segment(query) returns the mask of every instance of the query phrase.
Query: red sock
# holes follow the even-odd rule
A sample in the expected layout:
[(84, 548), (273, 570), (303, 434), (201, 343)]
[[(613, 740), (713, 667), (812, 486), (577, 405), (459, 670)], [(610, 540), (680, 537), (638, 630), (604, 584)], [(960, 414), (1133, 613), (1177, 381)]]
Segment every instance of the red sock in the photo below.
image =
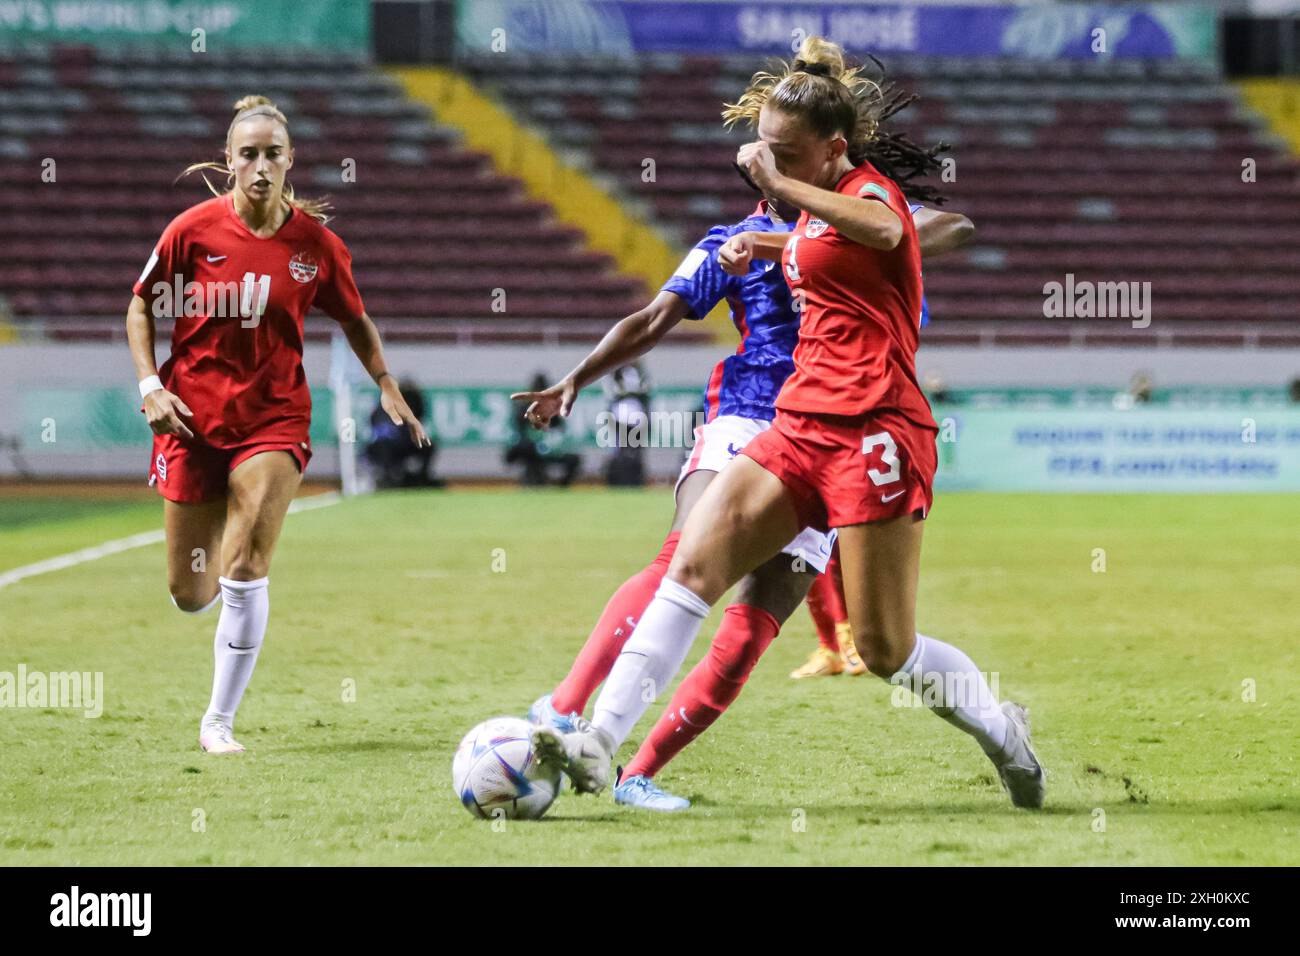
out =
[(672, 532), (666, 538), (659, 554), (646, 568), (626, 580), (610, 598), (599, 619), (567, 675), (552, 693), (552, 707), (561, 714), (573, 712), (582, 713), (591, 695), (608, 675), (639, 618), (652, 600), (667, 571), (682, 532)]
[(653, 777), (678, 753), (712, 724), (737, 697), (757, 662), (779, 631), (780, 623), (766, 610), (734, 603), (726, 608), (723, 619), (706, 655), (680, 684), (667, 707), (625, 770), (625, 777), (640, 775)]
[(814, 621), (821, 646), (838, 654), (839, 650), (836, 629), (836, 624), (848, 620), (839, 577), (838, 554), (833, 552), (825, 573), (818, 575), (810, 588), (806, 601)]

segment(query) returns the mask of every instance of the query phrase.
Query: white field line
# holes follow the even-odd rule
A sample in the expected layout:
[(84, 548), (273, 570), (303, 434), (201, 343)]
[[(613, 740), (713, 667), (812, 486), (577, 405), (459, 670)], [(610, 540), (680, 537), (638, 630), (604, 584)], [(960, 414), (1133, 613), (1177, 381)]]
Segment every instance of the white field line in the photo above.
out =
[[(164, 531), (157, 529), (114, 540), (0, 573), (0, 589), (34, 576), (61, 570), (136, 548), (163, 542), (165, 538)], [(329, 506), (337, 503), (343, 499), (338, 492), (327, 492), (322, 494), (294, 500), (289, 506), (288, 513), (292, 514)]]

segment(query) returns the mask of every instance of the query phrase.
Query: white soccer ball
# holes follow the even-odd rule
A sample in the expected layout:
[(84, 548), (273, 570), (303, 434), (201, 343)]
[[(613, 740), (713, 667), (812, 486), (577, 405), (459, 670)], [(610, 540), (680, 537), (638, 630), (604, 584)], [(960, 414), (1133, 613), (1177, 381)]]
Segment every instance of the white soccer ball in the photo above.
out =
[(539, 764), (530, 742), (531, 723), (521, 718), (504, 716), (489, 719), (470, 730), (461, 741), (454, 758), (452, 770), (453, 786), (457, 797), (471, 814), (486, 819), (536, 819), (541, 817), (551, 805), (561, 786), (561, 775), (558, 769), (548, 770)]

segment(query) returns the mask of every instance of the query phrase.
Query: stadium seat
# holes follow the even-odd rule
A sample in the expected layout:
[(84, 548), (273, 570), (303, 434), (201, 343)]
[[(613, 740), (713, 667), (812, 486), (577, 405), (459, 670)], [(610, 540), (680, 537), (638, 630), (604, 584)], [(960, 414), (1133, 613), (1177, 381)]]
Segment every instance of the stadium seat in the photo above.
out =
[[(18, 323), (60, 338), (120, 338), (130, 287), (167, 221), (209, 194), (199, 175), (172, 182), (189, 163), (219, 159), (233, 101), (250, 90), (265, 92), (287, 112), (295, 140), (297, 165), (290, 178), (301, 195), (327, 198), (335, 205), (332, 226), (349, 244), (365, 302), (390, 336), (436, 340), (512, 341), (567, 340), (569, 323), (589, 338), (646, 301), (641, 280), (618, 273), (611, 258), (586, 250), (581, 231), (556, 224), (549, 205), (529, 198), (520, 182), (497, 173), (488, 157), (462, 147), (457, 134), (432, 122), (423, 107), (405, 98), (399, 85), (361, 58), (324, 52), (213, 50), (197, 68), (195, 58), (150, 48), (12, 47), (0, 54), (0, 201), (6, 210), (0, 228), (6, 259), (0, 266), (0, 302)], [(57, 189), (32, 188), (44, 157), (54, 158)], [(308, 338), (329, 335), (332, 322), (309, 322)], [(147, 154), (151, 160), (142, 185), (140, 163), (109, 160)], [(493, 291), (506, 289), (507, 313), (493, 312)], [(355, 182), (343, 179), (344, 160), (353, 160)]]
[[(1043, 286), (1071, 274), (1099, 281), (1150, 281), (1155, 326), (1186, 330), (1199, 343), (1208, 342), (1201, 323), (1234, 326), (1237, 344), (1255, 328), (1281, 330), (1298, 319), (1296, 263), (1300, 249), (1300, 165), (1279, 148), (1212, 65), (1182, 61), (971, 59), (900, 56), (887, 60), (891, 79), (922, 97), (895, 119), (918, 141), (949, 141), (955, 177), (941, 184), (950, 208), (968, 214), (978, 226), (973, 246), (925, 265), (934, 323), (928, 335), (982, 341), (1004, 332), (1016, 342), (1045, 341), (1042, 326), (1059, 325), (1058, 341), (1077, 338), (1080, 321), (1043, 319)], [(771, 64), (752, 57), (678, 57), (661, 65), (648, 58), (607, 65), (606, 86), (589, 90), (594, 60), (483, 57), (464, 64), (475, 79), (567, 148), (583, 150), (625, 197), (642, 201), (661, 226), (684, 245), (695, 242), (712, 224), (742, 219), (757, 198), (742, 186), (730, 166), (736, 147), (752, 135), (744, 130), (728, 134), (720, 126), (722, 103), (737, 99), (754, 70)], [(655, 182), (642, 181), (642, 162), (655, 159)], [(1243, 158), (1254, 159), (1255, 181), (1243, 182)], [(952, 328), (964, 324), (981, 329), (972, 335)]]

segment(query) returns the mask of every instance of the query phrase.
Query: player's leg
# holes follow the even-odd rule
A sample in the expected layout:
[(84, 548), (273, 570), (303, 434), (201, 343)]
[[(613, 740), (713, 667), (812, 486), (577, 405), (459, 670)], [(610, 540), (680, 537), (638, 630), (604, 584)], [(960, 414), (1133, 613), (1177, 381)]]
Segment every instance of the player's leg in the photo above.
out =
[(154, 435), (150, 463), (150, 484), (164, 497), (164, 521), (169, 592), (176, 607), (187, 613), (199, 613), (212, 607), (220, 595), (218, 580), (221, 572), (221, 543), (226, 517), (226, 485), (227, 459), (223, 452), (197, 443), (188, 444), (174, 434)]
[(638, 719), (674, 677), (712, 604), (745, 574), (775, 554), (801, 529), (794, 501), (781, 480), (743, 455), (717, 476), (689, 516), (668, 573), (615, 664), (597, 700), (591, 725), (566, 738), (542, 727), (533, 733), (540, 758), (561, 764), (580, 792), (599, 792), (607, 783), (611, 758)]
[(633, 629), (661, 583), (671, 561), (687, 517), (717, 472), (709, 470), (695, 470), (685, 475), (677, 489), (675, 514), (669, 531), (656, 558), (647, 566), (626, 580), (610, 598), (568, 673), (552, 692), (535, 702), (528, 716), (532, 722), (549, 724), (566, 733), (574, 730), (574, 717), (582, 714), (591, 695), (606, 678)]
[(209, 610), (220, 597), (221, 547), (227, 504), (224, 496), (215, 500), (197, 503), (164, 501), (164, 523), (167, 554), (168, 586), (172, 601), (183, 612), (194, 614)]
[(844, 645), (846, 640), (851, 647), (852, 635), (843, 601), (842, 586), (839, 580), (837, 558), (833, 554), (825, 572), (817, 576), (808, 592), (807, 603), (818, 637), (818, 645), (806, 662), (790, 674), (791, 679), (839, 675), (847, 670), (850, 674), (861, 674), (865, 670), (855, 652), (845, 654)]
[(845, 597), (858, 651), (870, 672), (895, 683), (906, 683), (936, 715), (974, 737), (999, 770), (1016, 806), (1041, 806), (1043, 773), (1030, 748), (1020, 713), (1008, 713), (1015, 705), (999, 705), (983, 675), (965, 653), (950, 644), (916, 633), (915, 625), (916, 596), (924, 521), (913, 513), (889, 519), (839, 528), (839, 541)]
[(220, 580), (223, 602), (214, 644), (215, 666), (211, 700), (201, 725), (201, 741), (208, 741), (203, 748), (215, 752), (236, 752), (243, 749), (230, 737), (236, 710), (252, 673), (264, 639), (269, 610), (268, 577), (271, 558), (287, 511), (302, 479), (298, 460), (286, 450), (263, 451), (235, 464), (229, 475), (227, 522), (222, 548), (223, 575)]
[(852, 626), (849, 622), (843, 587), (842, 570), (839, 558), (838, 540), (834, 548), (825, 573), (829, 586), (833, 588), (837, 603), (838, 622), (836, 626), (837, 642), (846, 673), (855, 676), (867, 673), (866, 667), (858, 653), (855, 645)]
[(796, 570), (790, 554), (779, 554), (744, 577), (739, 586), (736, 601), (728, 607), (705, 657), (683, 679), (666, 708), (627, 767), (615, 793), (615, 801), (649, 809), (670, 811), (688, 808), (689, 801), (664, 792), (652, 784), (652, 778), (683, 749), (711, 726), (738, 697), (756, 663), (777, 635), (780, 627), (803, 601), (818, 571), (803, 564), (804, 570)]

